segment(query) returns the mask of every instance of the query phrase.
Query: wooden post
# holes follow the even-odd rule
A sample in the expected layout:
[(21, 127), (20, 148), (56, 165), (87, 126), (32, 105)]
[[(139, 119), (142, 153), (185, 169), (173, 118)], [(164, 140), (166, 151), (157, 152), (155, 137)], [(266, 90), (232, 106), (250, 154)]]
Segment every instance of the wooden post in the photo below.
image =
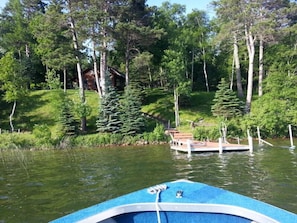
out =
[(223, 135), (222, 142), (225, 143), (227, 142), (227, 138), (226, 140), (227, 134), (227, 128), (225, 125), (223, 128), (222, 126), (222, 131)]
[(258, 136), (259, 145), (263, 145), (262, 138), (261, 140), (260, 130), (259, 126), (257, 126), (257, 130)]
[(187, 155), (189, 159), (191, 156), (191, 145), (192, 141), (189, 139), (187, 141), (187, 145), (188, 155)]
[(223, 152), (222, 139), (223, 138), (219, 138), (219, 154), (222, 154)]
[(253, 154), (253, 141), (251, 140), (253, 140), (251, 136), (248, 137), (248, 142), (250, 154)]
[(293, 137), (291, 125), (289, 125), (289, 130), (290, 140), (290, 144), (291, 144), (290, 148), (295, 148), (295, 147), (293, 143)]

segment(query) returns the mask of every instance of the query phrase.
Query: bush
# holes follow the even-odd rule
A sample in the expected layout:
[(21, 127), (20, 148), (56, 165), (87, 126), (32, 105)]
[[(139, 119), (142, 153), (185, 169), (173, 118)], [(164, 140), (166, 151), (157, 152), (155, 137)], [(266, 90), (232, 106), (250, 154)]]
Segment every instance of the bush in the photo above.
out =
[(21, 133), (3, 133), (5, 134), (0, 134), (0, 148), (3, 149), (28, 149), (33, 148), (36, 146), (36, 142), (31, 134)]
[(163, 141), (167, 139), (167, 136), (165, 134), (165, 129), (163, 125), (159, 124), (157, 124), (153, 132), (154, 137), (155, 141)]
[(78, 147), (94, 147), (101, 146), (121, 144), (122, 142), (122, 135), (120, 134), (102, 133), (98, 133), (100, 134), (96, 134), (80, 136), (74, 138), (74, 145)]
[(216, 140), (221, 137), (220, 134), (220, 133), (217, 127), (205, 128), (207, 127), (196, 127), (194, 130), (193, 135), (195, 139), (203, 141), (204, 140), (208, 139), (212, 140)]
[(34, 136), (36, 140), (36, 144), (39, 146), (50, 145), (52, 145), (52, 141), (50, 128), (45, 124), (40, 124), (42, 125), (35, 125), (33, 129), (33, 136)]

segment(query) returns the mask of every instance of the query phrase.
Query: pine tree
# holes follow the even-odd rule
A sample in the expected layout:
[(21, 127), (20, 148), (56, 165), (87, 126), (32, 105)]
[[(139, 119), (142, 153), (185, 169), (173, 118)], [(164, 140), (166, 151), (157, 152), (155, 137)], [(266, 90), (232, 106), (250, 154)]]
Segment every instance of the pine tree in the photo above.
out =
[(220, 83), (218, 86), (218, 90), (216, 91), (215, 96), (213, 100), (214, 104), (211, 108), (212, 114), (215, 116), (222, 117), (226, 119), (242, 115), (243, 113), (243, 104), (236, 95), (236, 93), (231, 90), (228, 85), (224, 78), (222, 78)]
[(140, 133), (144, 125), (144, 119), (141, 112), (141, 100), (139, 91), (134, 87), (130, 85), (125, 88), (125, 92), (123, 98), (121, 102), (121, 114), (122, 126), (121, 131), (123, 135), (128, 135), (133, 136), (137, 134), (138, 133)]
[(96, 123), (98, 132), (119, 133), (120, 131), (121, 126), (119, 104), (119, 97), (114, 87), (108, 87), (107, 91), (102, 97), (100, 101), (99, 114), (99, 115), (98, 119)]
[(74, 116), (71, 111), (73, 111), (73, 107), (74, 107), (73, 103), (67, 96), (63, 91), (62, 93), (59, 89), (60, 92), (58, 93), (60, 98), (60, 103), (59, 108), (60, 116), (59, 118), (61, 126), (61, 132), (63, 136), (72, 136), (77, 134), (78, 130), (78, 123), (75, 119)]

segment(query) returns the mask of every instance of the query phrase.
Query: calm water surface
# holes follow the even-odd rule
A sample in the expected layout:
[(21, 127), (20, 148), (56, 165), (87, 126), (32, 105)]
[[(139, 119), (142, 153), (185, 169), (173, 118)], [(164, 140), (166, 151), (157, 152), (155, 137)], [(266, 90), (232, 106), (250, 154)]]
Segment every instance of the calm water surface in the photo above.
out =
[(189, 160), (186, 154), (177, 154), (169, 149), (169, 145), (156, 146), (92, 149), (79, 149), (55, 151), (0, 151), (0, 223), (37, 222), (46, 222), (80, 209), (132, 191), (169, 181), (184, 178), (217, 186), (267, 202), (288, 210), (297, 213), (297, 149), (293, 150), (279, 146), (255, 149), (253, 157), (246, 152), (234, 153), (227, 153), (220, 155), (216, 153), (194, 154)]

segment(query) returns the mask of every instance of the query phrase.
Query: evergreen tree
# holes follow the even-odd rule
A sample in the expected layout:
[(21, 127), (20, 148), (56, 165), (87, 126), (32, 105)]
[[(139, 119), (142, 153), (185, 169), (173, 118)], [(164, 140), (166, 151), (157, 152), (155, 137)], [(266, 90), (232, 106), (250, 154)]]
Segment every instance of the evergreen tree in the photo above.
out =
[(124, 54), (125, 72), (126, 86), (131, 82), (130, 77), (130, 64), (131, 60), (137, 55), (143, 51), (141, 50), (148, 47), (155, 41), (160, 38), (164, 31), (152, 26), (150, 20), (152, 13), (149, 8), (146, 7), (145, 0), (129, 1), (124, 1), (120, 0), (115, 4), (114, 13), (115, 13), (114, 17), (116, 18), (115, 23), (113, 35), (116, 41), (115, 47), (117, 51)]
[(130, 85), (125, 88), (125, 92), (122, 100), (121, 101), (121, 114), (122, 126), (121, 131), (123, 135), (128, 136), (126, 135), (132, 136), (136, 135), (136, 134), (141, 132), (142, 128), (144, 125), (144, 119), (141, 112), (141, 103), (140, 92), (134, 87)]
[(215, 116), (222, 117), (226, 119), (231, 118), (242, 115), (243, 113), (243, 104), (236, 95), (236, 93), (229, 88), (228, 83), (224, 80), (226, 79), (222, 78), (220, 84), (218, 85), (218, 89), (215, 94), (215, 96), (213, 100), (214, 103), (211, 108), (212, 114)]
[(99, 115), (98, 119), (96, 123), (98, 132), (119, 133), (120, 131), (121, 126), (119, 104), (119, 97), (114, 87), (108, 87), (106, 94), (103, 95), (100, 101), (99, 114)]
[(54, 2), (49, 5), (45, 14), (40, 14), (30, 21), (30, 27), (37, 41), (36, 48), (36, 52), (40, 57), (43, 64), (49, 69), (53, 69), (57, 71), (64, 71), (64, 89), (66, 92), (66, 70), (71, 67), (75, 64), (75, 56), (71, 44), (72, 39), (69, 30), (68, 24), (64, 14), (62, 5), (58, 2)]
[(73, 111), (73, 106), (74, 108), (73, 102), (68, 98), (67, 94), (63, 92), (60, 90), (55, 90), (58, 91), (57, 96), (59, 97), (58, 104), (59, 117), (59, 121), (61, 125), (61, 132), (62, 136), (72, 136), (77, 134), (78, 130), (78, 123), (75, 119), (73, 113), (70, 111)]

